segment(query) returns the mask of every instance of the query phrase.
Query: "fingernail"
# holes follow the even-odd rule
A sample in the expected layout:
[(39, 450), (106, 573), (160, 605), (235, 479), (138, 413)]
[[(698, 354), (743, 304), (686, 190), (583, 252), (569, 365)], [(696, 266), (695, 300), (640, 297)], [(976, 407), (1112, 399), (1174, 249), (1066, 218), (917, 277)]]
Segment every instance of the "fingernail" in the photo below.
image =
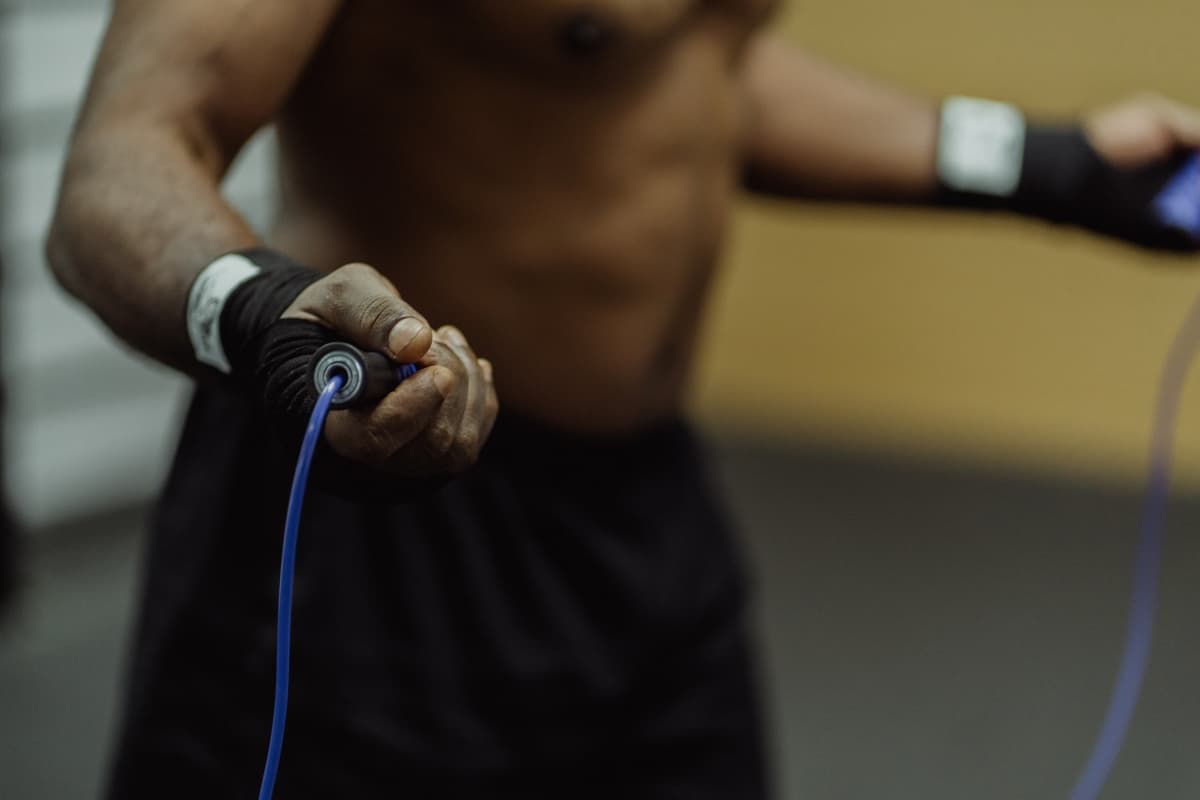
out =
[(415, 318), (409, 317), (398, 322), (391, 331), (388, 338), (388, 347), (394, 355), (400, 353), (418, 337), (425, 329), (425, 325)]

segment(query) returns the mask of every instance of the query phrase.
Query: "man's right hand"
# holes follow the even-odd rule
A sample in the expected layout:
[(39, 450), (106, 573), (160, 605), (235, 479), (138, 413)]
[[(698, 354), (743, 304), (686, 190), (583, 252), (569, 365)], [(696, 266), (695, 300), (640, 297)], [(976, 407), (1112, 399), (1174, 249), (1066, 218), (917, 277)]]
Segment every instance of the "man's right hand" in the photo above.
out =
[(404, 477), (424, 477), (458, 473), (475, 462), (492, 428), (499, 407), (490, 362), (477, 357), (461, 331), (449, 325), (433, 330), (423, 316), (402, 300), (394, 284), (367, 264), (354, 263), (341, 267), (304, 289), (284, 312), (281, 318), (306, 320), (328, 328), (341, 338), (367, 350), (383, 353), (396, 362), (422, 367), (372, 408), (331, 412), (325, 427), (325, 439), (338, 455)]

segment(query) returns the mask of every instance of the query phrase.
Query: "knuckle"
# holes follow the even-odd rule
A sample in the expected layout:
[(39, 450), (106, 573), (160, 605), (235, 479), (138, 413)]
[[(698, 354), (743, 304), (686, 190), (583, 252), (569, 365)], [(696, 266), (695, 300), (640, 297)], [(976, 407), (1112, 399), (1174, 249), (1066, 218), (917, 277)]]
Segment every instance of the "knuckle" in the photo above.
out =
[(429, 427), (426, 437), (426, 443), (431, 454), (439, 458), (444, 458), (450, 454), (455, 442), (456, 435), (454, 430), (447, 422), (439, 420)]
[(443, 361), (437, 362), (446, 370), (439, 377), (439, 383), (446, 398), (457, 392), (462, 384), (462, 374), (461, 367), (455, 368), (454, 364), (448, 364)]
[(375, 462), (372, 455), (372, 450), (360, 434), (353, 437), (343, 438), (332, 442), (333, 449), (340, 455), (352, 461), (374, 466)]
[(348, 278), (358, 278), (375, 275), (375, 270), (370, 266), (362, 262), (352, 262), (344, 265), (336, 271)]
[(471, 374), (470, 363), (470, 359), (466, 358), (460, 350), (454, 346), (450, 346), (449, 350), (452, 365), (456, 374), (463, 378), (464, 380), (468, 379)]
[(462, 463), (469, 463), (473, 461), (480, 448), (480, 437), (478, 431), (472, 431), (461, 435), (457, 438), (451, 453)]
[(319, 286), (327, 299), (333, 304), (341, 304), (347, 294), (351, 281), (350, 277), (341, 270), (337, 270), (313, 285)]
[(358, 442), (358, 452), (359, 460), (371, 466), (380, 466), (388, 461), (394, 455), (396, 448), (392, 436), (378, 425), (370, 423), (366, 423), (361, 427)]
[(391, 297), (377, 293), (364, 301), (358, 311), (358, 318), (365, 329), (372, 331), (381, 330), (385, 333), (399, 320), (402, 315), (397, 309)]

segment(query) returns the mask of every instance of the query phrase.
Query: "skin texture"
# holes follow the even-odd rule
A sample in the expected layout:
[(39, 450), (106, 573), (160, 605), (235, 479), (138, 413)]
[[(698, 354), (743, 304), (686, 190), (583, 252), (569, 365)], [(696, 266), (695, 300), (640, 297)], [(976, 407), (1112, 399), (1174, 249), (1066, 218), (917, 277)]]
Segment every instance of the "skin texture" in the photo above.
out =
[[(514, 5), (467, 0), (444, 3), (398, 3), (393, 0), (118, 0), (74, 140), (48, 249), (58, 279), (132, 345), (186, 371), (194, 368), (182, 318), (185, 292), (195, 274), (215, 256), (260, 240), (220, 198), (217, 183), (242, 144), (259, 126), (277, 122), (281, 148), (282, 209), (267, 242), (332, 275), (305, 292), (287, 313), (324, 323), (354, 342), (432, 367), (421, 381), (384, 401), (374, 415), (335, 414), (326, 433), (337, 450), (370, 463), (404, 461), (407, 444), (428, 435), (435, 467), (468, 463), (489, 430), (499, 395), (507, 407), (570, 431), (624, 432), (675, 412), (684, 390), (704, 303), (734, 196), (741, 185), (794, 196), (914, 202), (933, 195), (937, 106), (827, 65), (765, 34), (771, 0), (531, 0)], [(1192, 110), (1146, 95), (1090, 116), (1086, 130), (1103, 155), (1125, 165), (1200, 142), (1200, 122)]]

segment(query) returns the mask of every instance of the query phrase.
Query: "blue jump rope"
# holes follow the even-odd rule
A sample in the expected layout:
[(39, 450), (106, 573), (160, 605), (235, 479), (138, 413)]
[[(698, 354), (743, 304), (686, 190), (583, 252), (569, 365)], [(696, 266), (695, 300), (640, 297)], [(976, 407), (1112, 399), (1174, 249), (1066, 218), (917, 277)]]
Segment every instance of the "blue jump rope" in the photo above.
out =
[(298, 536), (305, 493), (312, 462), (329, 410), (372, 404), (419, 370), (415, 364), (396, 366), (382, 354), (365, 353), (346, 343), (336, 342), (323, 347), (314, 355), (310, 369), (310, 380), (319, 393), (304, 435), (291, 487), (286, 515), (280, 573), (277, 630), (274, 708), (267, 756), (258, 800), (271, 800), (280, 763), (288, 701), (293, 582)]
[[(1170, 485), (1170, 470), (1179, 404), (1189, 367), (1200, 349), (1200, 299), (1189, 312), (1169, 351), (1160, 384), (1150, 454), (1149, 476), (1137, 544), (1125, 646), (1112, 696), (1095, 745), (1069, 796), (1070, 800), (1096, 800), (1117, 760), (1137, 706), (1149, 662), (1157, 604), (1165, 517)], [(313, 356), (310, 378), (318, 398), (306, 429), (289, 496), (280, 569), (274, 710), (267, 758), (258, 800), (271, 800), (280, 763), (288, 700), (293, 578), (302, 507), (312, 460), (330, 410), (374, 403), (418, 370), (415, 365), (396, 366), (379, 353), (364, 353), (351, 345), (339, 342), (326, 345)], [(1200, 238), (1200, 154), (1177, 175), (1154, 203), (1161, 219)]]

